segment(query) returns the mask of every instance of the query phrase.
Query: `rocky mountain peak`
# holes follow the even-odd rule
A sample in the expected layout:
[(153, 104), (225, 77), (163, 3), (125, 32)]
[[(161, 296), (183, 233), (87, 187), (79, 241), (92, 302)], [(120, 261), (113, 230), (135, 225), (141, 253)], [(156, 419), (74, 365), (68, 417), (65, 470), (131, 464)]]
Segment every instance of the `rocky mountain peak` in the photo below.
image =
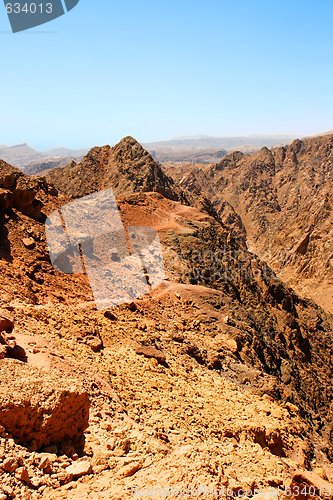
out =
[(272, 152), (269, 148), (265, 147), (263, 147), (257, 154), (257, 158), (261, 160), (266, 163), (269, 163), (274, 162), (274, 158)]
[[(332, 231), (333, 146), (333, 133), (327, 135), (294, 140), (290, 145), (269, 149), (265, 147), (252, 154), (233, 153), (227, 156), (217, 165), (213, 167), (200, 183), (203, 194), (209, 197), (222, 217), (225, 208), (225, 201), (229, 203), (244, 223), (249, 246), (300, 293), (312, 298), (331, 311), (333, 294), (332, 280), (333, 260), (331, 251)], [(196, 192), (198, 183), (206, 170), (196, 170), (194, 183), (192, 171), (182, 178), (182, 184), (190, 191)]]
[(235, 168), (235, 167), (240, 159), (244, 156), (244, 153), (243, 153), (239, 151), (235, 151), (226, 155), (218, 164), (212, 167), (212, 172), (216, 171), (214, 170), (221, 171), (225, 169), (230, 169)]
[(115, 150), (124, 149), (129, 149), (136, 148), (142, 151), (142, 152), (146, 152), (146, 151), (143, 147), (136, 139), (131, 136), (126, 136), (120, 140), (118, 144), (114, 147)]
[(0, 188), (9, 188), (14, 186), (18, 178), (23, 175), (21, 171), (2, 160), (0, 160)]
[(70, 198), (78, 198), (105, 189), (112, 188), (117, 197), (124, 196), (137, 192), (158, 192), (169, 199), (177, 201), (186, 201), (186, 196), (181, 188), (164, 171), (160, 164), (132, 137), (128, 136), (123, 139), (113, 147), (107, 146), (92, 148), (80, 163), (75, 164), (71, 163), (64, 168), (52, 170), (47, 173), (47, 177), (56, 187), (62, 193)]

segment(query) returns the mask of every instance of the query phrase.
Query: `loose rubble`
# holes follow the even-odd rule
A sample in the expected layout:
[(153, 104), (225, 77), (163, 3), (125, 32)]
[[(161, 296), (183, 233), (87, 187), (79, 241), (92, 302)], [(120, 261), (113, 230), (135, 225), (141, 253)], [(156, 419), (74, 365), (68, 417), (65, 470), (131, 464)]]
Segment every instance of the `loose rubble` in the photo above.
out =
[[(332, 498), (333, 475), (331, 441), (332, 317), (312, 302), (301, 298), (283, 283), (257, 256), (248, 251), (244, 228), (232, 207), (226, 206), (223, 218), (208, 204), (199, 207), (203, 200), (192, 205), (190, 194), (173, 181), (135, 140), (127, 137), (115, 147), (93, 148), (80, 164), (66, 167), (65, 172), (69, 174), (68, 191), (59, 196), (43, 178), (29, 179), (7, 164), (0, 163), (0, 369), (0, 499), (124, 499), (148, 497), (216, 498), (239, 497), (243, 498), (297, 500), (296, 487), (314, 488), (314, 498)], [(111, 311), (97, 311), (86, 276), (63, 274), (53, 268), (49, 261), (43, 223), (44, 217), (88, 189), (101, 189), (107, 178), (115, 180), (121, 174), (123, 185), (117, 184), (118, 203), (124, 225), (142, 225), (158, 229), (162, 246), (167, 279), (151, 293)], [(58, 187), (62, 188), (63, 172), (58, 171)], [(75, 176), (81, 167), (80, 183)]]

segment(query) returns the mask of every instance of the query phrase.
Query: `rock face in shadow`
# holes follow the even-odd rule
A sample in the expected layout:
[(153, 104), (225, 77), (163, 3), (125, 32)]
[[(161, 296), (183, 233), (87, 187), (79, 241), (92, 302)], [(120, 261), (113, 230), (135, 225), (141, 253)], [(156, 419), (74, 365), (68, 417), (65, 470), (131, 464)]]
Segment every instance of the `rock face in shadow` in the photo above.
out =
[(41, 214), (41, 210), (43, 206), (42, 201), (36, 198), (38, 191), (47, 189), (47, 186), (45, 182), (42, 178), (31, 178), (23, 175), (21, 171), (0, 160), (0, 210), (5, 210), (14, 208), (31, 217), (38, 218)]
[(82, 442), (83, 434), (88, 425), (89, 411), (89, 398), (86, 392), (73, 380), (59, 378), (58, 374), (49, 373), (45, 370), (36, 368), (16, 360), (5, 359), (1, 361), (0, 406), (0, 424), (19, 444), (33, 445), (35, 449), (39, 449), (43, 446), (55, 445), (69, 439), (78, 445)]
[(328, 310), (333, 312), (333, 258), (332, 254), (333, 226), (332, 210), (333, 204), (333, 133), (323, 136), (296, 140), (289, 145), (270, 149), (264, 148), (252, 154), (244, 154), (240, 152), (231, 153), (214, 166), (194, 172), (186, 172), (182, 174), (181, 186), (191, 192), (199, 192), (209, 198), (222, 218), (225, 211), (225, 202), (229, 203), (240, 217), (245, 228), (249, 246), (278, 273), (281, 278), (289, 283), (300, 293), (310, 297)]

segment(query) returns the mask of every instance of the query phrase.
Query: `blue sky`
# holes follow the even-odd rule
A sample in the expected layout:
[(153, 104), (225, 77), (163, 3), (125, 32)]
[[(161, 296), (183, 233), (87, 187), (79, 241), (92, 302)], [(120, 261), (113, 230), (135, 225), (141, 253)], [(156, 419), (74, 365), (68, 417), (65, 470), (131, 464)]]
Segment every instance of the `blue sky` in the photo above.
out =
[(160, 140), (178, 136), (203, 134), (221, 136), (280, 133), (305, 135), (333, 129), (333, 0), (204, 0), (80, 0), (79, 5), (66, 15), (48, 24), (30, 31), (12, 35), (2, 2), (0, 8), (1, 74), (0, 81), (0, 144), (28, 143), (37, 148), (47, 148), (60, 145), (71, 147), (87, 147), (97, 144), (113, 143), (125, 135), (132, 135), (142, 141)]

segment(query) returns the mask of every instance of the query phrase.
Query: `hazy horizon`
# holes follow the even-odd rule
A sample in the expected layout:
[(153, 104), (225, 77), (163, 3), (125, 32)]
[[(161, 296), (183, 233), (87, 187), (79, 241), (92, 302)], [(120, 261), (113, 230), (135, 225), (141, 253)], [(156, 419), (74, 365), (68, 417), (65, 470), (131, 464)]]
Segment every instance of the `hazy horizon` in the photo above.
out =
[[(309, 135), (305, 135), (288, 133), (278, 133), (262, 134), (258, 133), (245, 135), (246, 134), (234, 135), (214, 136), (212, 135), (200, 134), (192, 136), (188, 135), (176, 137), (165, 138), (147, 141), (141, 140), (137, 137), (133, 137), (139, 142), (144, 145), (147, 144), (156, 144), (180, 141), (212, 140), (213, 139), (217, 140), (238, 139), (276, 139), (287, 139), (294, 140), (292, 139), (324, 135), (331, 133), (333, 133), (333, 130), (328, 130), (326, 131), (321, 131), (317, 133)], [(60, 149), (66, 149), (75, 151), (78, 150), (86, 150), (95, 146), (101, 146), (106, 144), (113, 145), (120, 141), (125, 135), (116, 140), (104, 143), (100, 142), (93, 144), (88, 144), (77, 147), (72, 146), (70, 143), (64, 144), (55, 143), (46, 148), (41, 148), (25, 141), (20, 141), (14, 144), (5, 144), (0, 141), (0, 148), (13, 148), (24, 145), (28, 146), (32, 149), (42, 153), (47, 153), (50, 151)]]

